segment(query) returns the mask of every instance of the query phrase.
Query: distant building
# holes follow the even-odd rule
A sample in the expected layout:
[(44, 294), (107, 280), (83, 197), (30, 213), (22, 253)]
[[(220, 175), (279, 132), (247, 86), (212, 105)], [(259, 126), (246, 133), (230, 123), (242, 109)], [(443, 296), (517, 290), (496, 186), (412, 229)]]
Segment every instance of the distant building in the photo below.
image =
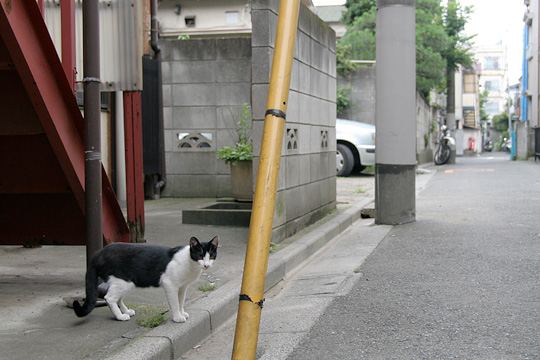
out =
[(225, 1), (209, 0), (185, 0), (180, 2), (175, 0), (164, 0), (159, 3), (160, 36), (173, 36), (186, 35), (195, 36), (209, 34), (251, 34), (251, 9), (249, 0), (229, 0)]
[[(251, 1), (247, 0), (162, 0), (159, 4), (159, 9), (160, 35), (166, 37), (186, 35), (193, 37), (216, 36), (236, 37), (244, 35), (249, 36), (252, 32), (251, 5)], [(307, 7), (314, 11), (314, 7), (311, 0), (301, 0)]]
[(539, 131), (539, 60), (538, 56), (539, 50), (539, 0), (525, 0), (524, 3), (527, 7), (524, 15), (523, 54), (522, 75), (521, 80), (520, 113), (519, 120), (515, 124), (516, 153), (517, 159), (525, 159), (533, 155), (535, 148), (535, 131), (537, 140), (540, 136)]
[(501, 41), (493, 45), (481, 47), (475, 50), (475, 54), (479, 62), (480, 68), (479, 74), (480, 78), (479, 80), (482, 91), (486, 90), (488, 93), (485, 109), (490, 119), (494, 116), (499, 114), (505, 111), (506, 97), (505, 91), (507, 87), (508, 80), (507, 69), (507, 57), (506, 50)]
[(346, 7), (343, 5), (332, 5), (330, 6), (317, 6), (315, 11), (318, 16), (324, 21), (334, 30), (336, 34), (336, 38), (342, 38), (346, 31), (346, 25), (342, 22), (343, 14), (346, 10)]
[(473, 153), (480, 153), (482, 149), (483, 138), (481, 128), (479, 90), (479, 76), (475, 68), (471, 68), (467, 69), (459, 68), (455, 75), (455, 115), (457, 124), (456, 137), (456, 155), (463, 155), (468, 152)]

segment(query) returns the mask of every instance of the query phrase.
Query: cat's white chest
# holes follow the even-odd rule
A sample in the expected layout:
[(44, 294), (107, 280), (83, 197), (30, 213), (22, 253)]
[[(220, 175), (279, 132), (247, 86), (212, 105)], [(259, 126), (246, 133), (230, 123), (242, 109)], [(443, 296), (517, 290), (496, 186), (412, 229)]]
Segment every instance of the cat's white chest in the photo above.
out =
[(190, 283), (198, 279), (202, 272), (202, 268), (190, 258), (189, 248), (181, 250), (177, 253), (168, 265), (165, 271), (162, 275), (160, 280), (161, 284), (165, 281), (178, 286), (182, 286)]

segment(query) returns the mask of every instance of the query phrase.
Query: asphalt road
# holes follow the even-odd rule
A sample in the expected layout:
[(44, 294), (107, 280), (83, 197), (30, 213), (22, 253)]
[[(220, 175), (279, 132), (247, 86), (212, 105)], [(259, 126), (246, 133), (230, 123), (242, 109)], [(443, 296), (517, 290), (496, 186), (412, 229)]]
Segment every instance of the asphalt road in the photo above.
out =
[(510, 162), (499, 153), (482, 157), (459, 158), (456, 165), (441, 167), (417, 200), (417, 222), (394, 227), (358, 270), (362, 274), (350, 293), (334, 300), (289, 357), (294, 360), (315, 359), (540, 359), (540, 165), (529, 162)]

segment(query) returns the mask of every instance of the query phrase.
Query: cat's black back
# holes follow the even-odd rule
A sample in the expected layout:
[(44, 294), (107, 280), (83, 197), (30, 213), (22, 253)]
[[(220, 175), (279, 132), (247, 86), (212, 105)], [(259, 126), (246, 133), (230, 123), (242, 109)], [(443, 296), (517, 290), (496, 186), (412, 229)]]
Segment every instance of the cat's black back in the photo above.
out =
[(177, 252), (184, 248), (183, 246), (172, 248), (158, 245), (114, 243), (107, 246), (91, 260), (96, 269), (98, 277), (105, 281), (111, 276), (133, 283), (138, 287), (160, 287), (160, 278), (165, 271), (169, 263)]

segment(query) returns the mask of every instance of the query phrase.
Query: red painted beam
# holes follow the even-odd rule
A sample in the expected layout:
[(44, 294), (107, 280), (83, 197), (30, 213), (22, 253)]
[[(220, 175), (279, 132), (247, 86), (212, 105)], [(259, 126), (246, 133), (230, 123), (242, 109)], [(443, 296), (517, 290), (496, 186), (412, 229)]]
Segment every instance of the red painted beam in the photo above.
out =
[(79, 205), (84, 205), (84, 199), (82, 188), (84, 181), (84, 148), (82, 142), (82, 116), (73, 97), (64, 73), (55, 50), (44, 22), (34, 1), (16, 1), (6, 2), (0, 1), (0, 35), (13, 62), (32, 105), (72, 189)]
[(75, 68), (76, 61), (75, 38), (75, 5), (74, 0), (61, 0), (60, 4), (61, 8), (61, 41), (62, 65), (71, 88), (75, 93), (76, 66)]
[[(0, 37), (20, 78), (29, 100), (32, 105), (49, 143), (80, 209), (84, 212), (84, 164), (83, 119), (76, 102), (53, 44), (35, 1), (12, 1), (0, 1)], [(103, 207), (104, 221), (103, 232), (105, 242), (128, 241), (128, 228), (109, 181), (108, 177), (103, 175)], [(84, 233), (84, 228), (80, 230)]]
[(141, 241), (144, 236), (144, 175), (143, 164), (142, 141), (142, 111), (141, 92), (137, 91), (124, 91), (125, 146), (126, 148), (126, 199), (127, 205), (128, 225), (130, 229), (131, 242)]
[(44, 0), (38, 0), (38, 4), (40, 12), (42, 15), (43, 16), (45, 15)]

